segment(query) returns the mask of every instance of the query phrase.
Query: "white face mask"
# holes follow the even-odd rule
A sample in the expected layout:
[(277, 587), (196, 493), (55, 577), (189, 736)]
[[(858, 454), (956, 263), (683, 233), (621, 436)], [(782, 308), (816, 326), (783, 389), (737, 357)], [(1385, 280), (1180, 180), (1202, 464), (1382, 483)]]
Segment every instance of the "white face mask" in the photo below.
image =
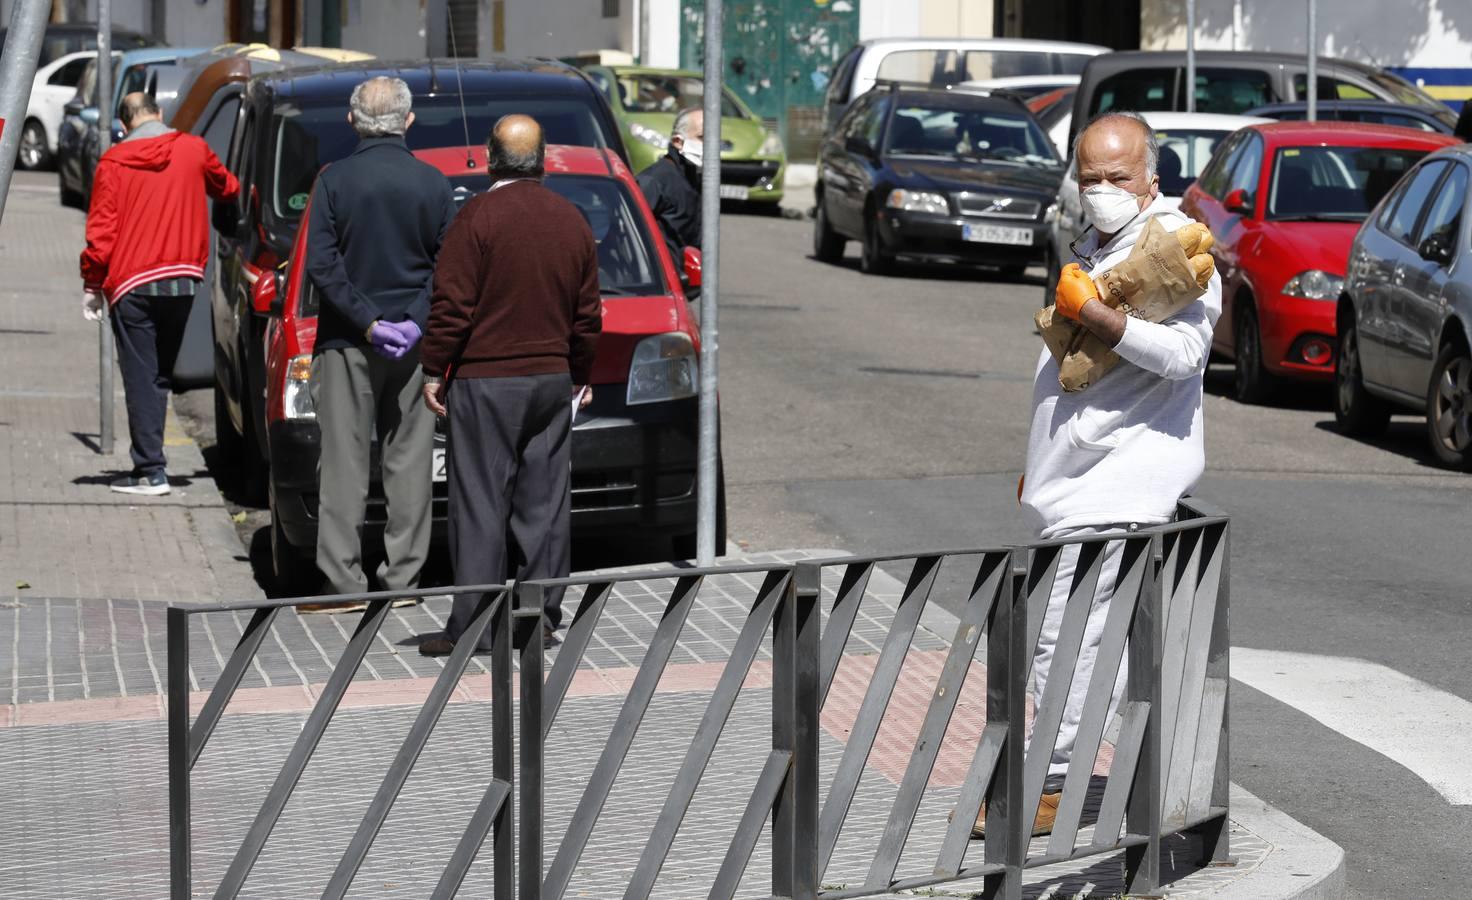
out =
[(1137, 195), (1110, 183), (1106, 182), (1094, 185), (1081, 192), (1081, 201), (1086, 218), (1101, 232), (1111, 234), (1120, 230), (1140, 213)]
[(683, 139), (680, 152), (688, 162), (698, 168), (702, 167), (703, 153), (703, 144), (699, 141), (687, 137)]

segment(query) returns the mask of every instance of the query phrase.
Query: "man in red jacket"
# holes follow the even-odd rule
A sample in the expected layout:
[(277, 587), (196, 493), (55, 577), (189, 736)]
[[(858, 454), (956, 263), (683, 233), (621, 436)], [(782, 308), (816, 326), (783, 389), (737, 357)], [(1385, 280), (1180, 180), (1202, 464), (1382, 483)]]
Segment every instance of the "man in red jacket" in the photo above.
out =
[(86, 230), (87, 245), (79, 260), (84, 287), (83, 314), (92, 322), (103, 318), (104, 302), (110, 304), (128, 415), (133, 473), (111, 484), (113, 491), (150, 496), (169, 494), (163, 436), (171, 375), (194, 296), (202, 282), (209, 249), (209, 217), (206, 195), (217, 200), (235, 199), (240, 185), (200, 137), (171, 130), (161, 122), (160, 110), (152, 98), (140, 92), (125, 96), (120, 115), (127, 136), (101, 158), (96, 171)]

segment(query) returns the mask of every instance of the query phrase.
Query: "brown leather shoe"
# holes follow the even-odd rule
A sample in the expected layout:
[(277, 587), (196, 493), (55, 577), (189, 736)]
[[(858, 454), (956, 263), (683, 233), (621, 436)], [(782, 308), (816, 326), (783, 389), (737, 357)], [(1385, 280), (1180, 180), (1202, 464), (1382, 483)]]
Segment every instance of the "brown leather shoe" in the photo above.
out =
[(446, 637), (440, 637), (427, 639), (419, 644), (419, 651), (421, 655), (433, 657), (446, 656), (452, 652), (456, 643)]
[(297, 605), (296, 609), (299, 614), (307, 614), (328, 613), (332, 614), (356, 612), (366, 610), (368, 605), (366, 602), (327, 602)]
[[(1061, 796), (1061, 792), (1042, 793), (1031, 832), (1033, 837), (1051, 834), (1056, 817), (1057, 809)], [(984, 805), (971, 829), (971, 839), (985, 839), (985, 829), (986, 809)]]

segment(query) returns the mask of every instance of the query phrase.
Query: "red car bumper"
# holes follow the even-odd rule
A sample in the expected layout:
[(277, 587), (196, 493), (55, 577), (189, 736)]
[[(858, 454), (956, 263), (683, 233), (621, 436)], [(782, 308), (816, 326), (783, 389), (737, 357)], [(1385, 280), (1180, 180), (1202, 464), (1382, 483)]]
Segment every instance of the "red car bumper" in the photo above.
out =
[(1262, 304), (1259, 311), (1264, 364), (1271, 373), (1307, 381), (1329, 381), (1333, 378), (1336, 341), (1335, 301), (1317, 300), (1278, 295), (1271, 302)]

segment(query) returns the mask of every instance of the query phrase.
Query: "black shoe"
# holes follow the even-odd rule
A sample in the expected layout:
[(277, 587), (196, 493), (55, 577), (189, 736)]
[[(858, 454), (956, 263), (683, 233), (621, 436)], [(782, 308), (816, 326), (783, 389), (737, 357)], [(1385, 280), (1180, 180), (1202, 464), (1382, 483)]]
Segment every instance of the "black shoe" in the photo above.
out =
[[(419, 654), (430, 657), (440, 657), (447, 656), (455, 649), (456, 642), (443, 635), (424, 640), (419, 645)], [(491, 653), (491, 648), (478, 648), (472, 651), (472, 655), (487, 655)]]
[(543, 629), (544, 649), (549, 649), (563, 643), (556, 633), (556, 628), (549, 624), (544, 624)]

